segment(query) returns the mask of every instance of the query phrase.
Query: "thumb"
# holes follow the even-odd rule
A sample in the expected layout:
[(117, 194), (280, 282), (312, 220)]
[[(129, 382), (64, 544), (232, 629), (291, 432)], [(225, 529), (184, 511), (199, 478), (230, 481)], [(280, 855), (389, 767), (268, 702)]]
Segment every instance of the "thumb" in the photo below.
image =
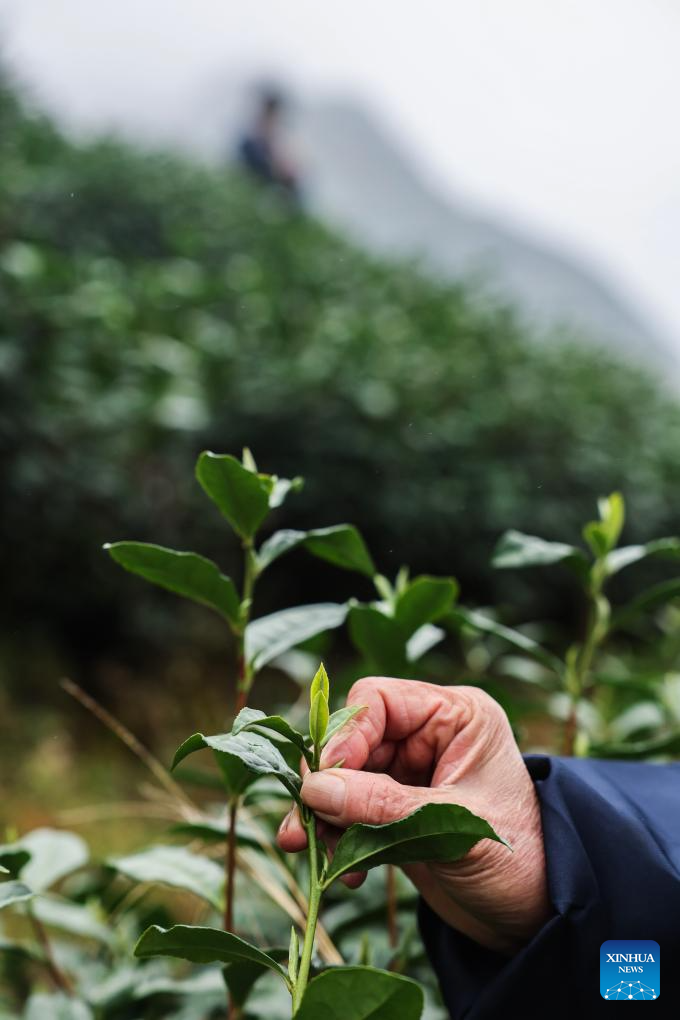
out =
[(318, 816), (337, 827), (344, 828), (356, 822), (378, 825), (393, 821), (406, 816), (431, 798), (431, 790), (403, 785), (384, 774), (337, 768), (306, 774), (303, 781), (301, 793), (302, 799)]

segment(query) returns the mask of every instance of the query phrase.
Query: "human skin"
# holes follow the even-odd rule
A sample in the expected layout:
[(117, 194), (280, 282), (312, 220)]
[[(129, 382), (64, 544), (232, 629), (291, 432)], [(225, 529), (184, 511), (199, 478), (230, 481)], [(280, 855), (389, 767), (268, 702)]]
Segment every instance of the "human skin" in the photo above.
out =
[[(541, 818), (536, 792), (512, 733), (507, 717), (497, 702), (478, 688), (465, 686), (443, 687), (423, 682), (371, 676), (354, 683), (346, 704), (367, 706), (324, 748), (320, 772), (303, 774), (302, 799), (318, 816), (324, 840), (332, 847), (340, 831), (356, 822), (379, 824), (395, 821), (427, 803), (458, 803), (487, 820), (512, 848), (488, 839), (481, 840), (459, 861), (447, 863), (417, 863), (403, 869), (432, 909), (447, 923), (482, 945), (510, 956), (520, 950), (554, 913), (548, 895)], [(306, 837), (296, 807), (283, 820), (276, 839), (283, 850), (296, 853), (306, 847)], [(351, 888), (361, 884), (366, 873), (356, 873), (344, 879)], [(340, 761), (343, 767), (329, 769)]]

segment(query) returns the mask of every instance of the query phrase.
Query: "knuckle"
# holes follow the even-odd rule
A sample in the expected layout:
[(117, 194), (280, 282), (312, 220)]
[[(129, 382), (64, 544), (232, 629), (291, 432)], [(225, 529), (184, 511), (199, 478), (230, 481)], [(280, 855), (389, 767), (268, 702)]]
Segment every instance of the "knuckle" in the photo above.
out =
[(388, 777), (380, 777), (380, 779), (373, 782), (366, 791), (364, 803), (364, 812), (367, 819), (373, 824), (380, 824), (397, 819), (402, 813), (402, 797), (399, 784)]
[(461, 692), (470, 701), (471, 705), (476, 712), (480, 713), (490, 721), (498, 725), (507, 722), (507, 717), (505, 711), (497, 701), (483, 689), (476, 687), (461, 687), (456, 689)]

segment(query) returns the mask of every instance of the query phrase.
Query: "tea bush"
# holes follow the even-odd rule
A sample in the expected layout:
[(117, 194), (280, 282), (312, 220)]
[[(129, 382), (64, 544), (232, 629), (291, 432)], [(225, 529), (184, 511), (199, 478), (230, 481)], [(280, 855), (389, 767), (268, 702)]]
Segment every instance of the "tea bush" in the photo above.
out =
[[(510, 585), (488, 568), (488, 550), (507, 524), (549, 537), (573, 538), (597, 494), (620, 487), (628, 498), (628, 539), (678, 531), (677, 493), (680, 417), (676, 403), (645, 373), (597, 351), (532, 334), (511, 308), (490, 305), (469, 285), (430, 280), (417, 266), (372, 259), (306, 215), (292, 213), (227, 170), (209, 169), (169, 154), (138, 151), (111, 139), (79, 144), (64, 137), (47, 119), (29, 112), (6, 81), (0, 90), (0, 331), (0, 465), (3, 481), (0, 528), (11, 540), (3, 543), (3, 606), (10, 677), (26, 681), (27, 647), (55, 642), (77, 670), (110, 649), (156, 650), (167, 647), (172, 609), (107, 580), (93, 550), (105, 540), (132, 533), (164, 543), (190, 528), (206, 554), (217, 555), (222, 541), (215, 521), (203, 516), (187, 477), (198, 450), (253, 443), (262, 464), (309, 476), (296, 517), (301, 528), (355, 519), (383, 565), (393, 573), (406, 561), (421, 573), (446, 564), (479, 602), (505, 599), (539, 610), (529, 585), (516, 576)], [(300, 560), (286, 581), (291, 597), (322, 597), (330, 579)], [(564, 618), (574, 601), (569, 589), (556, 579), (540, 594), (545, 617)], [(263, 596), (276, 605), (282, 574), (272, 573)]]
[[(311, 1020), (340, 1000), (347, 1020), (368, 1020), (377, 1013), (388, 1020), (444, 1017), (414, 929), (414, 896), (391, 871), (387, 887), (374, 880), (358, 893), (338, 892), (334, 879), (352, 871), (423, 860), (458, 859), (483, 837), (503, 841), (503, 835), (459, 805), (433, 803), (382, 827), (354, 825), (339, 839), (331, 860), (316, 835), (316, 820), (300, 799), (299, 760), (318, 770), (324, 746), (365, 706), (332, 708), (329, 675), (301, 648), (309, 638), (346, 625), (364, 666), (428, 676), (432, 651), (448, 640), (463, 643), (480, 685), (518, 682), (540, 692), (558, 725), (549, 736), (553, 748), (569, 753), (661, 760), (680, 754), (680, 691), (674, 667), (680, 628), (675, 602), (680, 595), (680, 578), (671, 576), (620, 606), (607, 598), (610, 578), (653, 557), (674, 564), (680, 557), (680, 538), (668, 537), (621, 547), (626, 505), (618, 492), (598, 501), (598, 518), (584, 525), (581, 545), (553, 542), (513, 530), (502, 536), (493, 559), (498, 569), (566, 566), (582, 588), (589, 614), (586, 629), (565, 647), (540, 642), (530, 628), (507, 628), (493, 612), (460, 605), (458, 586), (452, 577), (412, 576), (403, 568), (392, 582), (378, 571), (365, 540), (353, 525), (270, 531), (286, 499), (298, 499), (302, 481), (259, 472), (253, 454), (245, 448), (242, 458), (203, 451), (196, 464), (196, 481), (233, 533), (232, 545), (243, 563), (235, 580), (202, 554), (127, 539), (105, 546), (111, 558), (129, 572), (212, 611), (235, 638), (235, 658), (225, 669), (225, 696), (236, 693), (229, 731), (189, 736), (176, 751), (172, 775), (122, 724), (71, 682), (65, 687), (117, 734), (152, 775), (145, 794), (169, 825), (166, 839), (133, 853), (91, 862), (87, 846), (78, 834), (44, 828), (9, 838), (0, 848), (0, 908), (11, 921), (0, 933), (0, 1017), (131, 1020), (135, 1017), (207, 1020), (228, 1014), (234, 1020), (294, 1017)], [(261, 615), (257, 593), (260, 577), (295, 548), (373, 584), (373, 599), (291, 606)], [(258, 675), (267, 664), (292, 675), (304, 697), (271, 712), (251, 707)], [(291, 796), (298, 805), (308, 838), (307, 865), (287, 860), (275, 846), (274, 831)], [(667, 664), (645, 669), (645, 642), (665, 634)], [(216, 767), (185, 769), (186, 758), (210, 750)], [(152, 900), (148, 893), (160, 885), (167, 891)]]

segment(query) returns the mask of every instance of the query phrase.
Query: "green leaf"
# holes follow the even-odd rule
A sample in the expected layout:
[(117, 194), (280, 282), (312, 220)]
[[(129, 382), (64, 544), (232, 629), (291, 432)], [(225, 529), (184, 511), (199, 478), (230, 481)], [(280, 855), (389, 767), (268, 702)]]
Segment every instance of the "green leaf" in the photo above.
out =
[(611, 548), (605, 526), (600, 521), (594, 521), (586, 524), (582, 529), (583, 537), (596, 558), (602, 558), (609, 552)]
[(492, 558), (492, 565), (498, 569), (521, 568), (565, 563), (576, 568), (579, 573), (588, 569), (588, 562), (582, 550), (578, 548), (564, 543), (547, 541), (539, 537), (525, 534), (515, 530), (510, 530), (500, 537)]
[(607, 551), (611, 550), (618, 544), (625, 520), (625, 504), (621, 492), (614, 492), (607, 497), (599, 498), (598, 503), (598, 508), (607, 543)]
[(292, 479), (282, 478), (271, 474), (272, 486), (269, 498), (269, 505), (272, 510), (282, 505), (285, 500), (290, 493), (297, 493), (303, 488), (304, 480), (302, 477), (298, 476)]
[(273, 483), (270, 477), (253, 473), (245, 467), (232, 455), (219, 455), (206, 451), (199, 456), (196, 467), (196, 477), (205, 492), (216, 505), (235, 531), (243, 538), (251, 539), (269, 512)]
[(244, 731), (251, 730), (258, 732), (263, 729), (272, 731), (282, 736), (295, 746), (306, 757), (311, 756), (306, 746), (304, 736), (296, 730), (282, 717), (278, 715), (268, 715), (260, 710), (249, 708), (244, 708), (238, 714), (233, 724), (231, 733), (235, 736)]
[(376, 572), (371, 556), (359, 531), (352, 525), (343, 524), (309, 531), (304, 544), (306, 549), (314, 555), (340, 567), (359, 572), (371, 578)]
[[(171, 767), (172, 771), (185, 758), (192, 753), (206, 748), (211, 747), (222, 778), (222, 785), (230, 797), (239, 797), (254, 780), (253, 774), (244, 764), (238, 755), (228, 753), (215, 747), (209, 742), (210, 738), (206, 737), (201, 733), (195, 733), (185, 740), (176, 752)], [(221, 736), (228, 737), (229, 733)]]
[(318, 692), (321, 691), (328, 702), (330, 694), (330, 688), (329, 679), (323, 661), (319, 666), (312, 681), (310, 692), (310, 705)]
[(274, 972), (288, 985), (287, 975), (278, 962), (271, 956), (235, 935), (218, 929), (198, 926), (176, 925), (168, 929), (153, 925), (144, 932), (135, 946), (134, 955), (139, 958), (146, 958), (158, 956), (170, 956), (201, 964), (217, 962), (224, 964), (239, 963), (254, 964)]
[(31, 889), (22, 882), (13, 880), (0, 883), (0, 909), (10, 906), (16, 903), (23, 902), (31, 899), (35, 894)]
[(676, 729), (665, 734), (645, 740), (614, 743), (610, 742), (591, 745), (589, 751), (590, 757), (631, 760), (643, 760), (663, 755), (673, 757), (680, 755), (680, 729)]
[[(224, 1006), (224, 985), (222, 975), (218, 969), (202, 969), (183, 979), (173, 977), (168, 974), (154, 974), (154, 968), (151, 966), (133, 971), (136, 981), (133, 991), (132, 998), (136, 1001), (161, 995), (186, 996), (191, 999), (191, 1004), (197, 1006), (195, 1020), (204, 1020), (211, 1008), (210, 999), (219, 1000), (214, 1004)], [(171, 1014), (173, 1020), (189, 1020), (194, 1017), (193, 1012), (187, 1015), (182, 1009), (179, 1014)], [(206, 1003), (203, 1012), (198, 1011), (201, 998)], [(154, 976), (146, 976), (145, 971), (150, 971)]]
[(93, 1014), (89, 1006), (81, 1000), (61, 993), (53, 994), (37, 994), (31, 995), (26, 1005), (23, 1015), (23, 1020), (72, 1020), (93, 1020)]
[[(264, 966), (258, 962), (244, 959), (240, 959), (223, 967), (222, 974), (230, 996), (230, 1004), (242, 1009), (246, 1002), (257, 980), (266, 973), (270, 968)], [(268, 949), (266, 954), (276, 961), (286, 960), (287, 950), (277, 947)]]
[(487, 822), (460, 805), (431, 803), (425, 805), (403, 819), (382, 825), (353, 824), (343, 833), (337, 845), (324, 882), (324, 888), (341, 875), (351, 871), (369, 869), (382, 864), (401, 864), (431, 861), (453, 861), (461, 857), (482, 838), (489, 838), (508, 845)]
[(326, 732), (329, 720), (329, 710), (328, 703), (324, 694), (323, 690), (317, 690), (312, 702), (309, 715), (309, 730), (312, 741), (315, 746), (320, 746)]
[(395, 1020), (420, 1020), (424, 1004), (423, 992), (416, 982), (404, 976), (364, 966), (347, 966), (325, 970), (309, 983), (294, 1020)]
[(680, 539), (673, 537), (669, 537), (651, 541), (643, 545), (625, 546), (611, 551), (606, 558), (606, 567), (608, 575), (614, 575), (623, 569), (648, 557), (655, 557), (673, 559), (680, 559)]
[(347, 706), (331, 714), (328, 723), (325, 733), (320, 745), (323, 749), (333, 737), (355, 716), (360, 712), (364, 710), (367, 706), (359, 705), (357, 706)]
[(177, 751), (173, 761), (173, 768), (189, 754), (204, 747), (210, 747), (221, 755), (236, 759), (253, 778), (261, 776), (273, 776), (281, 782), (296, 801), (300, 801), (301, 780), (299, 775), (290, 768), (278, 749), (265, 737), (256, 733), (242, 732), (235, 736), (229, 733), (209, 736), (199, 733), (195, 734), (183, 743)]
[[(177, 823), (169, 829), (171, 835), (184, 835), (202, 840), (207, 843), (216, 843), (225, 841), (230, 830), (227, 818), (216, 818), (206, 815), (197, 820)], [(237, 824), (237, 843), (241, 845), (260, 848), (261, 844), (254, 829), (239, 813)]]
[(93, 910), (83, 905), (53, 895), (41, 895), (35, 902), (32, 908), (32, 912), (44, 925), (58, 929), (83, 938), (92, 939), (107, 945), (113, 941), (113, 932), (102, 921), (97, 919)]
[(104, 546), (113, 559), (129, 571), (163, 588), (215, 610), (233, 627), (238, 624), (240, 601), (236, 588), (230, 578), (222, 574), (215, 563), (197, 554), (190, 552), (180, 552), (152, 544), (136, 542), (118, 542)]
[(217, 908), (221, 907), (224, 883), (224, 869), (215, 862), (202, 855), (194, 853), (182, 847), (158, 845), (132, 855), (108, 859), (107, 864), (134, 881), (144, 883), (157, 883), (189, 891)]
[(626, 625), (641, 615), (651, 611), (671, 600), (680, 597), (680, 578), (675, 578), (650, 587), (645, 590), (633, 600), (613, 613), (610, 625), (611, 631)]
[(480, 632), (493, 635), (533, 657), (558, 675), (562, 676), (563, 666), (561, 660), (535, 641), (519, 631), (501, 624), (480, 612), (457, 606), (448, 616), (454, 622), (466, 625)]
[(291, 930), (288, 957), (288, 973), (291, 983), (294, 984), (297, 978), (299, 962), (299, 941), (297, 931), (293, 924)]
[(421, 575), (409, 583), (405, 590), (397, 599), (395, 609), (395, 618), (409, 637), (422, 626), (440, 619), (452, 606), (458, 594), (458, 583), (452, 578), (438, 578)]
[(415, 632), (408, 640), (406, 644), (406, 654), (407, 658), (410, 663), (418, 661), (422, 657), (445, 638), (446, 634), (442, 628), (429, 624), (425, 624), (419, 628)]
[(20, 871), (30, 858), (30, 852), (19, 842), (11, 844), (0, 845), (0, 866), (3, 872), (15, 877), (19, 875)]
[(289, 608), (258, 619), (248, 624), (245, 634), (245, 647), (247, 659), (256, 672), (280, 654), (325, 631), (337, 628), (343, 624), (347, 616), (348, 608), (347, 604), (329, 603), (320, 603)]
[(406, 654), (407, 633), (398, 622), (374, 606), (365, 604), (354, 604), (349, 613), (349, 633), (353, 644), (364, 656), (369, 666), (379, 672), (398, 676), (407, 671)]
[(21, 838), (18, 844), (30, 854), (30, 860), (21, 870), (21, 879), (36, 892), (43, 892), (67, 875), (86, 864), (89, 859), (89, 850), (83, 839), (74, 833), (46, 828), (40, 828), (30, 832)]
[(285, 529), (276, 532), (264, 542), (258, 553), (258, 559), (262, 569), (292, 549), (301, 546), (314, 555), (344, 569), (356, 571), (370, 577), (375, 574), (375, 567), (369, 552), (359, 531), (353, 525), (342, 524), (308, 531)]

